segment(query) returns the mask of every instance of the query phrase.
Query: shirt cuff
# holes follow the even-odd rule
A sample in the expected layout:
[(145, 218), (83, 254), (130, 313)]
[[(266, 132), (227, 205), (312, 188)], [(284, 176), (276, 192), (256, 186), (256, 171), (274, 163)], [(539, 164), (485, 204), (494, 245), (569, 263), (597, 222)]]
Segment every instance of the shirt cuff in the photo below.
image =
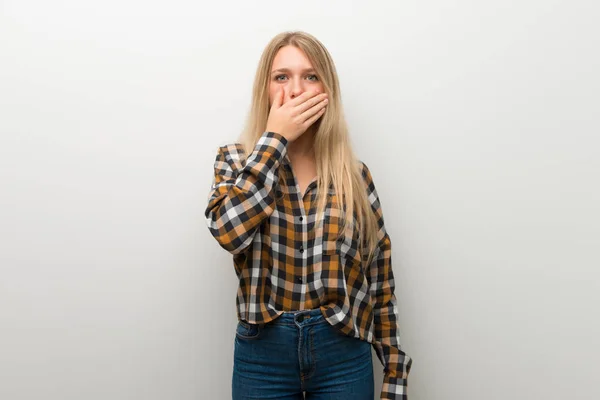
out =
[(384, 376), (384, 379), (380, 399), (403, 400), (407, 400), (407, 387), (408, 385), (407, 378), (399, 378), (392, 376), (389, 373)]

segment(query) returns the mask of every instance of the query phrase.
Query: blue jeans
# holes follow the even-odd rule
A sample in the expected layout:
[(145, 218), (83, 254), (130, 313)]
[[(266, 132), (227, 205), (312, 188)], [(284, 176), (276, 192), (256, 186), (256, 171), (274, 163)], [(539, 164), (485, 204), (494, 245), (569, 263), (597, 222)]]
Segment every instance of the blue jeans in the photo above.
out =
[(319, 309), (283, 313), (275, 320), (263, 325), (251, 324), (245, 321), (239, 321), (236, 330), (232, 384), (232, 400), (261, 399), (294, 400), (308, 399), (315, 400), (374, 400), (374, 382), (371, 343), (348, 336), (339, 331), (325, 320)]

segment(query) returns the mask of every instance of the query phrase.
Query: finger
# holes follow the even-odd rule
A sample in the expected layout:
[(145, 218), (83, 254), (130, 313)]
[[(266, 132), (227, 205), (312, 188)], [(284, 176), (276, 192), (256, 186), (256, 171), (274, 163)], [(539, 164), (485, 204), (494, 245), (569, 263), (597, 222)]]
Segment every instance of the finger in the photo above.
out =
[(317, 95), (319, 93), (316, 91), (305, 91), (299, 96), (291, 100), (287, 103), (290, 107), (294, 107)]
[(315, 114), (304, 122), (303, 124), (306, 130), (309, 127), (321, 117), (324, 113), (326, 109), (326, 107), (322, 108)]
[(325, 107), (328, 103), (328, 99), (326, 98), (311, 107), (298, 116), (300, 117), (300, 121), (304, 121), (308, 120), (315, 115), (325, 108)]
[(300, 105), (296, 106), (296, 115), (302, 115), (303, 113), (322, 101), (328, 98), (327, 93), (323, 93), (310, 98), (302, 103)]

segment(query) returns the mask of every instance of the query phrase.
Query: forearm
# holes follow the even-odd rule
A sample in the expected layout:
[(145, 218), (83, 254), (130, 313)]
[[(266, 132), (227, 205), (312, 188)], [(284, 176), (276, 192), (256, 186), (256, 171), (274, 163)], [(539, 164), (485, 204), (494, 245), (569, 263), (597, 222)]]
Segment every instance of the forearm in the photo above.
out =
[(277, 182), (277, 171), (280, 164), (287, 151), (287, 139), (279, 134), (271, 132), (265, 132), (257, 143), (252, 153), (247, 157), (245, 165), (239, 169), (234, 167), (225, 149), (221, 148), (215, 162), (215, 173), (205, 213), (207, 224), (211, 233), (223, 248), (234, 254), (244, 251), (251, 243), (261, 223), (271, 215), (275, 208), (275, 198), (274, 189)]

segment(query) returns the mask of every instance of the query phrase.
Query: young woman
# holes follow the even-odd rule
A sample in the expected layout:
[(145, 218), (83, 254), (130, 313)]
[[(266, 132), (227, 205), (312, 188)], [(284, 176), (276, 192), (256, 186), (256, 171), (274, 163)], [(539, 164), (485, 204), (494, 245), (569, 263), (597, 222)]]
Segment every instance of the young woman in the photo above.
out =
[(239, 280), (236, 303), (238, 322), (235, 338), (232, 390), (234, 399), (302, 399), (304, 393), (307, 399), (374, 399), (372, 345), (386, 373), (380, 399), (406, 399), (407, 379), (413, 361), (400, 347), (394, 279), (391, 262), (391, 241), (385, 228), (381, 205), (369, 169), (353, 153), (343, 112), (337, 73), (329, 52), (315, 37), (303, 32), (285, 32), (274, 37), (264, 50), (257, 69), (247, 127), (237, 142), (219, 147), (214, 165), (214, 177), (205, 214), (209, 230), (221, 246), (232, 254), (234, 267)]

